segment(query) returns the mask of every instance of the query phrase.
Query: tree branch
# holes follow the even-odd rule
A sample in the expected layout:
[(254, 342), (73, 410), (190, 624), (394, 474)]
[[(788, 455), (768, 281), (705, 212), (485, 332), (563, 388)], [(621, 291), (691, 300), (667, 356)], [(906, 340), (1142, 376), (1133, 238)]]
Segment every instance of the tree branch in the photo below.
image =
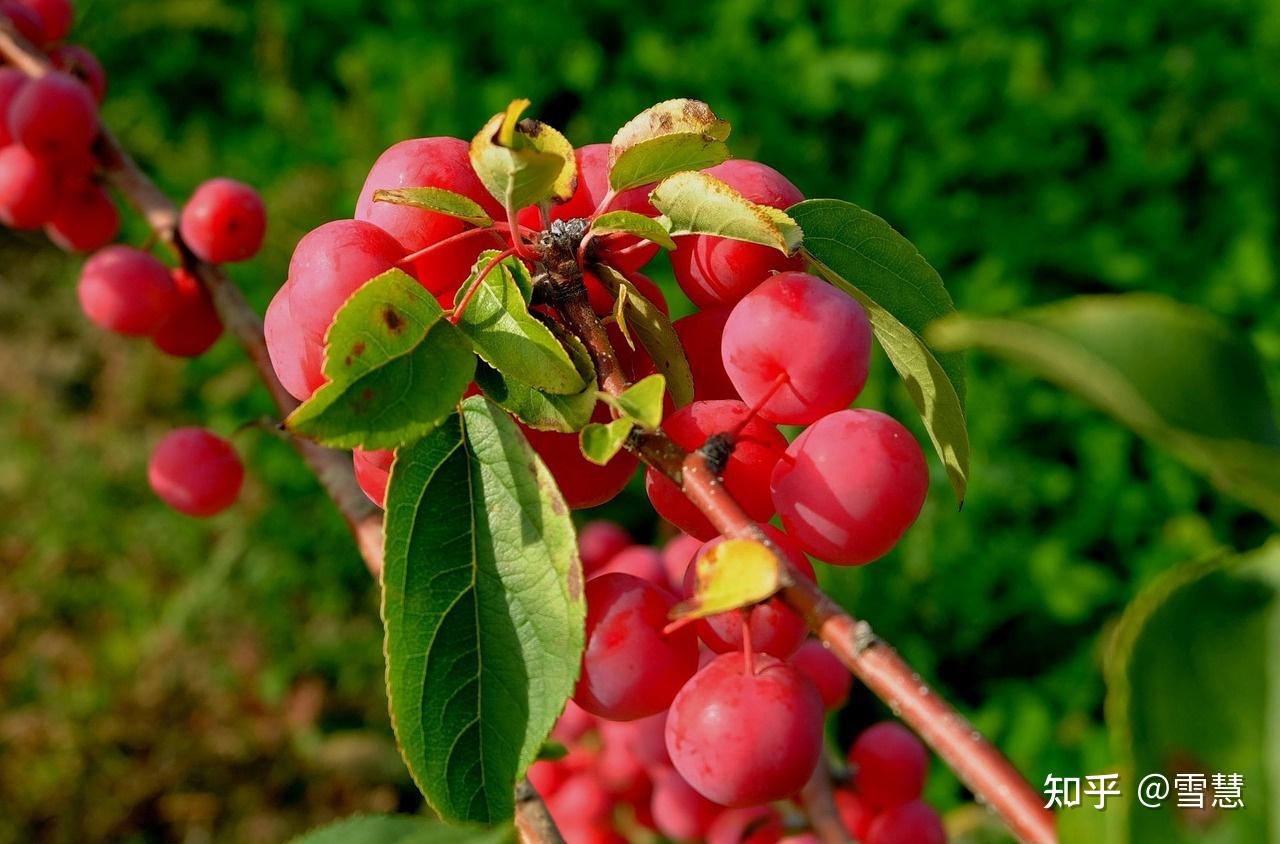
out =
[(818, 763), (810, 780), (802, 790), (800, 796), (802, 805), (813, 832), (824, 844), (851, 844), (851, 836), (840, 817), (834, 798), (830, 773), (825, 755)]
[[(674, 481), (725, 537), (753, 539), (771, 548), (783, 566), (783, 600), (800, 614), (843, 664), (923, 738), (977, 797), (997, 813), (1019, 839), (1030, 844), (1054, 844), (1057, 840), (1053, 815), (1043, 807), (1040, 795), (1027, 783), (1007, 759), (919, 677), (892, 648), (877, 638), (866, 622), (856, 620), (826, 596), (816, 584), (801, 576), (724, 488), (701, 452), (687, 454), (660, 431), (632, 438), (628, 445), (645, 463)], [(606, 332), (587, 302), (585, 289), (560, 307), (569, 329), (581, 339), (595, 362), (603, 389), (616, 394), (627, 386)]]

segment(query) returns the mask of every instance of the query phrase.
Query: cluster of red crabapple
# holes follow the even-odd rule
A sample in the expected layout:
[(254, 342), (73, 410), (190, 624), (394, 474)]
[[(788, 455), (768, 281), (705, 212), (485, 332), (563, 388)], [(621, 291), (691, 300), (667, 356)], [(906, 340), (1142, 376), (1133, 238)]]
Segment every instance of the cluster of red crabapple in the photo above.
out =
[[(717, 435), (733, 443), (720, 474), (727, 490), (763, 528), (803, 576), (814, 577), (808, 554), (833, 564), (857, 566), (891, 550), (921, 510), (929, 480), (919, 445), (900, 424), (880, 412), (848, 409), (866, 383), (872, 334), (868, 318), (857, 301), (805, 271), (802, 260), (747, 242), (697, 235), (679, 238), (672, 260), (676, 281), (700, 310), (674, 323), (693, 372), (695, 401), (680, 409), (669, 408), (662, 430), (680, 446), (693, 451)], [(793, 796), (810, 779), (822, 753), (823, 689), (834, 699), (832, 657), (816, 643), (805, 643), (805, 622), (777, 599), (682, 626), (669, 623), (676, 602), (693, 595), (695, 568), (688, 564), (720, 540), (707, 518), (665, 477), (650, 469), (645, 484), (656, 511), (686, 534), (667, 557), (637, 545), (600, 552), (599, 526), (588, 526), (581, 539), (587, 603), (587, 642), (569, 719), (596, 724), (608, 770), (621, 758), (611, 736), (645, 730), (663, 771), (654, 784), (654, 823), (669, 836), (688, 840), (708, 833), (711, 817), (747, 818), (721, 808), (769, 812), (767, 804)], [(472, 170), (466, 141), (438, 136), (399, 142), (378, 158), (366, 180), (353, 218), (326, 223), (302, 238), (266, 317), (266, 337), (274, 368), (286, 389), (302, 401), (322, 385), (325, 334), (340, 306), (368, 280), (394, 267), (408, 272), (451, 311), (482, 252), (534, 234), (547, 223), (536, 207), (520, 211), (517, 226), (481, 227), (414, 207), (374, 201), (376, 190), (421, 187), (445, 188), (476, 201), (495, 220), (506, 216)], [(863, 759), (865, 807), (851, 790), (841, 798), (852, 829), (871, 842), (930, 843), (944, 839), (936, 814), (918, 800), (921, 783), (893, 786), (917, 768), (922, 782), (925, 752), (903, 727), (869, 730), (860, 748), (889, 744), (887, 768)], [(622, 452), (602, 467), (584, 459), (576, 435), (522, 427), (573, 509), (602, 505), (620, 492), (639, 466), (635, 457)], [(613, 196), (608, 189), (608, 145), (596, 144), (576, 150), (578, 185), (571, 199), (550, 209), (550, 220), (569, 220), (621, 209), (657, 216), (645, 186)], [(608, 834), (600, 823), (614, 801), (600, 797), (612, 773), (571, 776), (576, 761), (543, 765), (547, 790), (553, 813), (584, 838)], [(736, 159), (707, 170), (754, 202), (784, 209), (804, 198), (783, 176), (763, 164)], [(610, 235), (597, 246), (596, 259), (618, 270), (647, 298), (666, 311), (661, 290), (640, 272), (659, 247), (626, 235)], [(646, 353), (627, 344), (611, 316), (613, 300), (588, 265), (583, 274), (592, 308), (604, 319), (624, 374), (634, 381), (656, 370)], [(356, 476), (370, 499), (382, 506), (394, 453), (355, 451)], [(808, 426), (790, 445), (777, 424)], [(608, 406), (599, 404), (596, 421), (609, 420)], [(767, 523), (777, 513), (786, 532)]]
[[(581, 686), (551, 735), (569, 749), (563, 759), (536, 762), (528, 772), (569, 844), (609, 844), (625, 840), (619, 830), (648, 829), (674, 841), (815, 844), (813, 833), (799, 831), (793, 801), (814, 767), (806, 749), (821, 741), (823, 714), (840, 708), (846, 702), (853, 678), (844, 667), (817, 639), (807, 639), (803, 621), (775, 599), (751, 610), (748, 625), (770, 634), (754, 677), (744, 674), (738, 644), (743, 623), (736, 613), (700, 620), (683, 641), (679, 658), (701, 666), (702, 684), (679, 693), (671, 708), (639, 717), (630, 717), (649, 708), (634, 700), (616, 701), (606, 710)], [(946, 836), (937, 813), (920, 799), (928, 767), (928, 753), (913, 733), (892, 721), (869, 726), (854, 742), (848, 756), (850, 777), (833, 791), (838, 812), (850, 835), (863, 844), (945, 844)], [(611, 522), (586, 523), (579, 535), (580, 557), (589, 580), (588, 607), (622, 578), (643, 580), (642, 599), (595, 622), (595, 635), (628, 637), (629, 627), (665, 624), (665, 612), (678, 595), (690, 596), (689, 573), (704, 544), (684, 533), (661, 549), (632, 544), (626, 532)], [(710, 727), (715, 733), (696, 737), (715, 746), (691, 751), (672, 726), (673, 718), (695, 730)], [(812, 571), (805, 559), (779, 531), (770, 531), (802, 571)], [(635, 665), (620, 661), (595, 667), (634, 677)], [(664, 670), (674, 666), (673, 651), (665, 650)], [(642, 691), (626, 682), (628, 693)]]
[[(920, 447), (899, 423), (876, 411), (848, 409), (865, 383), (871, 344), (869, 319), (856, 301), (804, 270), (803, 261), (757, 245), (710, 236), (681, 237), (671, 258), (677, 283), (700, 310), (674, 323), (693, 373), (695, 401), (683, 408), (670, 407), (662, 430), (681, 447), (694, 451), (716, 436), (731, 445), (720, 472), (725, 487), (805, 577), (814, 575), (806, 554), (836, 565), (866, 564), (888, 552), (918, 516), (929, 480)], [(682, 626), (668, 624), (678, 596), (692, 597), (695, 559), (718, 541), (709, 520), (667, 478), (649, 469), (645, 485), (656, 511), (687, 534), (667, 556), (684, 557), (677, 573), (652, 549), (630, 547), (602, 556), (590, 529), (582, 536), (588, 610), (587, 644), (569, 721), (589, 719), (607, 748), (628, 746), (616, 737), (661, 728), (661, 758), (652, 763), (653, 823), (669, 837), (764, 841), (777, 825), (768, 804), (795, 796), (820, 761), (822, 712), (847, 694), (848, 677), (819, 644), (805, 641), (804, 623), (777, 599)], [(0, 0), (0, 9), (29, 41), (45, 47), (56, 70), (37, 79), (0, 66), (0, 221), (16, 229), (40, 229), (67, 250), (89, 252), (77, 290), (89, 319), (119, 334), (149, 337), (163, 352), (199, 356), (223, 331), (206, 289), (184, 268), (171, 270), (147, 252), (115, 244), (120, 216), (97, 176), (98, 105), (107, 85), (100, 64), (83, 48), (61, 44), (73, 19), (69, 0)], [(353, 218), (325, 224), (302, 239), (266, 316), (266, 341), (276, 373), (288, 391), (303, 401), (321, 385), (325, 335), (338, 309), (364, 283), (394, 266), (406, 270), (449, 309), (482, 252), (537, 232), (548, 222), (538, 208), (522, 209), (515, 224), (484, 229), (418, 208), (374, 202), (377, 189), (434, 186), (467, 195), (498, 220), (506, 216), (472, 170), (465, 141), (428, 137), (396, 144), (374, 163)], [(927, 756), (903, 729), (885, 725), (866, 732), (853, 749), (859, 791), (841, 791), (842, 812), (852, 832), (873, 844), (941, 840), (938, 818), (918, 798)], [(165, 502), (189, 515), (211, 516), (232, 504), (243, 480), (243, 467), (229, 443), (206, 431), (187, 427), (164, 438), (151, 457), (148, 480)], [(179, 234), (193, 256), (212, 264), (250, 259), (261, 245), (266, 223), (262, 201), (249, 186), (216, 178), (199, 187), (183, 210)], [(637, 469), (636, 457), (622, 452), (603, 467), (586, 461), (574, 435), (523, 428), (573, 508), (596, 506), (617, 495)], [(578, 184), (573, 197), (550, 210), (550, 220), (590, 219), (608, 209), (656, 215), (645, 186), (614, 195), (608, 190), (607, 144), (577, 149)], [(804, 198), (782, 175), (762, 164), (737, 159), (708, 170), (753, 202), (784, 209)], [(597, 243), (594, 257), (616, 269), (664, 312), (661, 289), (639, 272), (659, 247), (626, 235), (607, 235)], [(540, 769), (566, 772), (562, 783), (538, 775), (566, 829), (598, 830), (595, 809), (574, 809), (575, 763), (568, 760)], [(356, 451), (355, 474), (371, 500), (382, 504), (393, 453)], [(611, 324), (607, 327), (626, 376), (637, 381), (657, 368)], [(608, 322), (613, 299), (589, 269), (584, 276), (592, 307)], [(776, 425), (808, 426), (790, 445)], [(608, 406), (598, 405), (597, 422), (609, 419)], [(766, 524), (778, 514), (786, 532)]]
[[(92, 253), (79, 275), (78, 294), (83, 311), (94, 324), (125, 336), (148, 337), (159, 350), (177, 357), (197, 357), (213, 345), (224, 330), (207, 290), (185, 267), (169, 268), (146, 251), (112, 243), (120, 231), (120, 214), (100, 179), (98, 106), (106, 94), (106, 74), (94, 55), (82, 46), (60, 43), (70, 32), (75, 10), (69, 0), (0, 0), (0, 11), (28, 41), (45, 49), (54, 70), (34, 80), (13, 67), (0, 65), (0, 223), (18, 230), (43, 230), (53, 243), (70, 252)], [(245, 470), (230, 443), (201, 428), (183, 428), (169, 434), (156, 446), (148, 467), (149, 484), (166, 503), (189, 516), (209, 516), (228, 508), (237, 497)], [(182, 240), (196, 257), (211, 264), (249, 259), (259, 250), (265, 230), (265, 208), (254, 190), (230, 179), (213, 179), (198, 187), (183, 210), (180, 227)]]

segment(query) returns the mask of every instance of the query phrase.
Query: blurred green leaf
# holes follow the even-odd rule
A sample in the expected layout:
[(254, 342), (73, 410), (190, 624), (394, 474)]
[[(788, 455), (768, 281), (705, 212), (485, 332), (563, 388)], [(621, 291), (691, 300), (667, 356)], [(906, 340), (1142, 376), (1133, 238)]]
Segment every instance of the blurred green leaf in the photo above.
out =
[(507, 844), (515, 839), (513, 830), (506, 825), (493, 829), (484, 829), (452, 826), (433, 820), (405, 815), (362, 815), (345, 819), (314, 830), (293, 840), (293, 844)]
[(363, 285), (339, 311), (327, 336), (324, 371), (329, 381), (286, 419), (286, 426), (293, 432), (334, 447), (394, 448), (426, 434), (450, 414), (472, 379), (476, 363), (465, 339), (446, 318), (436, 300), (408, 275), (398, 270), (391, 270)]
[(730, 156), (725, 142), (731, 132), (731, 125), (717, 117), (706, 103), (689, 99), (674, 99), (659, 103), (645, 110), (622, 126), (612, 138), (609, 156), (609, 179), (611, 188), (616, 192), (656, 182), (681, 171), (696, 171), (721, 163)]
[(959, 313), (932, 326), (928, 335), (939, 347), (954, 350), (974, 347), (1029, 366), (1040, 375), (1080, 395), (1208, 477), (1221, 490), (1255, 507), (1274, 522), (1280, 522), (1280, 436), (1267, 383), (1259, 361), (1248, 341), (1205, 312), (1150, 293), (1119, 296), (1082, 297), (1004, 318), (984, 318)]
[(804, 231), (804, 252), (824, 277), (856, 298), (867, 312), (878, 341), (901, 378), (922, 419), (936, 451), (946, 470), (957, 499), (963, 502), (969, 481), (970, 448), (965, 408), (964, 362), (960, 354), (937, 355), (922, 338), (926, 324), (956, 310), (938, 274), (908, 240), (877, 216), (849, 202), (825, 199), (804, 201), (788, 209)]
[(582, 576), (570, 514), (550, 475), (506, 412), (479, 396), (465, 400), (461, 412), (415, 445), (399, 450), (387, 498), (383, 617), (386, 633), (387, 684), (395, 733), (410, 771), (432, 808), (445, 820), (493, 823), (513, 816), (515, 785), (536, 757), (576, 683), (584, 636)]
[[(486, 362), (505, 376), (545, 392), (561, 395), (572, 395), (581, 392), (587, 384), (567, 351), (550, 329), (529, 312), (525, 291), (531, 288), (528, 270), (518, 258), (508, 257), (490, 271), (480, 284), (457, 326), (471, 341), (477, 354)], [(459, 304), (480, 273), (500, 253), (490, 249), (479, 256), (471, 274), (458, 293)]]

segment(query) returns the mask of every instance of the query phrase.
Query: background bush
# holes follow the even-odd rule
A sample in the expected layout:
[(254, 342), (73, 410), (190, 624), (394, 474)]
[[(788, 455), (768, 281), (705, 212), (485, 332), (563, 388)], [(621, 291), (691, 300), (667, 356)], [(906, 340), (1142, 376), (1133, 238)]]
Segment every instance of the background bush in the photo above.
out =
[[(1077, 293), (1152, 289), (1215, 310), (1255, 341), (1280, 388), (1280, 304), (1276, 281), (1280, 95), (1280, 5), (1246, 0), (938, 0), (620, 2), (508, 4), (273, 0), (85, 1), (77, 37), (99, 52), (112, 77), (105, 117), (159, 183), (179, 197), (213, 173), (244, 179), (263, 189), (273, 220), (262, 259), (231, 271), (260, 310), (282, 280), (293, 243), (312, 226), (350, 213), (365, 172), (383, 147), (408, 136), (471, 133), (517, 95), (579, 144), (602, 140), (642, 107), (671, 96), (698, 96), (733, 123), (732, 149), (785, 171), (807, 195), (847, 198), (879, 213), (916, 242), (965, 309), (996, 313)], [(337, 516), (267, 421), (271, 405), (231, 341), (189, 366), (86, 326), (72, 291), (78, 264), (31, 237), (0, 236), (0, 841), (276, 841), (332, 815), (419, 805), (388, 738), (376, 593)], [(1265, 523), (1080, 403), (1018, 371), (978, 359), (972, 364), (969, 403), (975, 470), (968, 501), (958, 514), (937, 465), (932, 502), (898, 552), (873, 566), (830, 576), (828, 585), (965, 709), (1037, 784), (1050, 772), (1078, 776), (1108, 765), (1097, 658), (1110, 621), (1140, 586), (1172, 564), (1223, 542), (1251, 548), (1266, 534)], [(170, 514), (145, 489), (147, 448), (169, 427), (195, 421), (232, 433), (254, 467), (242, 506), (207, 525)], [(882, 359), (865, 402), (913, 419), (905, 398)], [(657, 529), (640, 492), (607, 509), (647, 540)], [(842, 735), (882, 713), (864, 692), (842, 717)], [(935, 770), (930, 798), (949, 807), (965, 799), (950, 775)]]

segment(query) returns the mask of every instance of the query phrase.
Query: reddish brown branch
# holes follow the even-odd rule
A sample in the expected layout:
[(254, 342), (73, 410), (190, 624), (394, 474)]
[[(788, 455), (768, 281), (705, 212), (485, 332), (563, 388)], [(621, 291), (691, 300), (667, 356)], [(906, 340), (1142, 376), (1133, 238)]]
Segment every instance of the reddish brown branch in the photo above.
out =
[(830, 773), (826, 760), (822, 759), (817, 766), (809, 782), (800, 793), (801, 802), (813, 833), (825, 844), (850, 844), (851, 837), (840, 816), (834, 799)]
[[(177, 258), (209, 291), (225, 328), (244, 348), (283, 417), (298, 405), (281, 385), (272, 368), (264, 340), (262, 322), (235, 285), (219, 267), (199, 260), (182, 242), (178, 229), (179, 211), (169, 198), (146, 176), (105, 126), (96, 147), (103, 178), (115, 187), (146, 221), (157, 238), (169, 246)], [(381, 517), (356, 486), (350, 460), (344, 452), (328, 449), (295, 437), (292, 443), (350, 525), (367, 566), (375, 575), (382, 569)], [(52, 70), (46, 56), (19, 35), (6, 18), (0, 17), (0, 56), (29, 76), (39, 77)]]
[[(772, 548), (784, 564), (782, 596), (852, 673), (891, 707), (932, 747), (976, 796), (1001, 816), (1014, 834), (1027, 844), (1054, 844), (1057, 840), (1053, 815), (1044, 808), (1039, 794), (1027, 783), (1007, 759), (936, 693), (887, 645), (874, 636), (869, 625), (853, 618), (786, 562), (785, 558), (724, 488), (701, 453), (687, 454), (661, 432), (635, 437), (629, 444), (645, 463), (673, 480), (724, 536), (757, 540)], [(602, 387), (615, 394), (626, 388), (626, 379), (619, 370), (606, 333), (581, 294), (581, 302), (569, 301), (560, 309), (571, 330), (583, 340), (599, 370)]]
[(517, 786), (516, 795), (515, 825), (523, 844), (564, 844), (563, 839), (545, 804), (532, 784), (526, 778)]

